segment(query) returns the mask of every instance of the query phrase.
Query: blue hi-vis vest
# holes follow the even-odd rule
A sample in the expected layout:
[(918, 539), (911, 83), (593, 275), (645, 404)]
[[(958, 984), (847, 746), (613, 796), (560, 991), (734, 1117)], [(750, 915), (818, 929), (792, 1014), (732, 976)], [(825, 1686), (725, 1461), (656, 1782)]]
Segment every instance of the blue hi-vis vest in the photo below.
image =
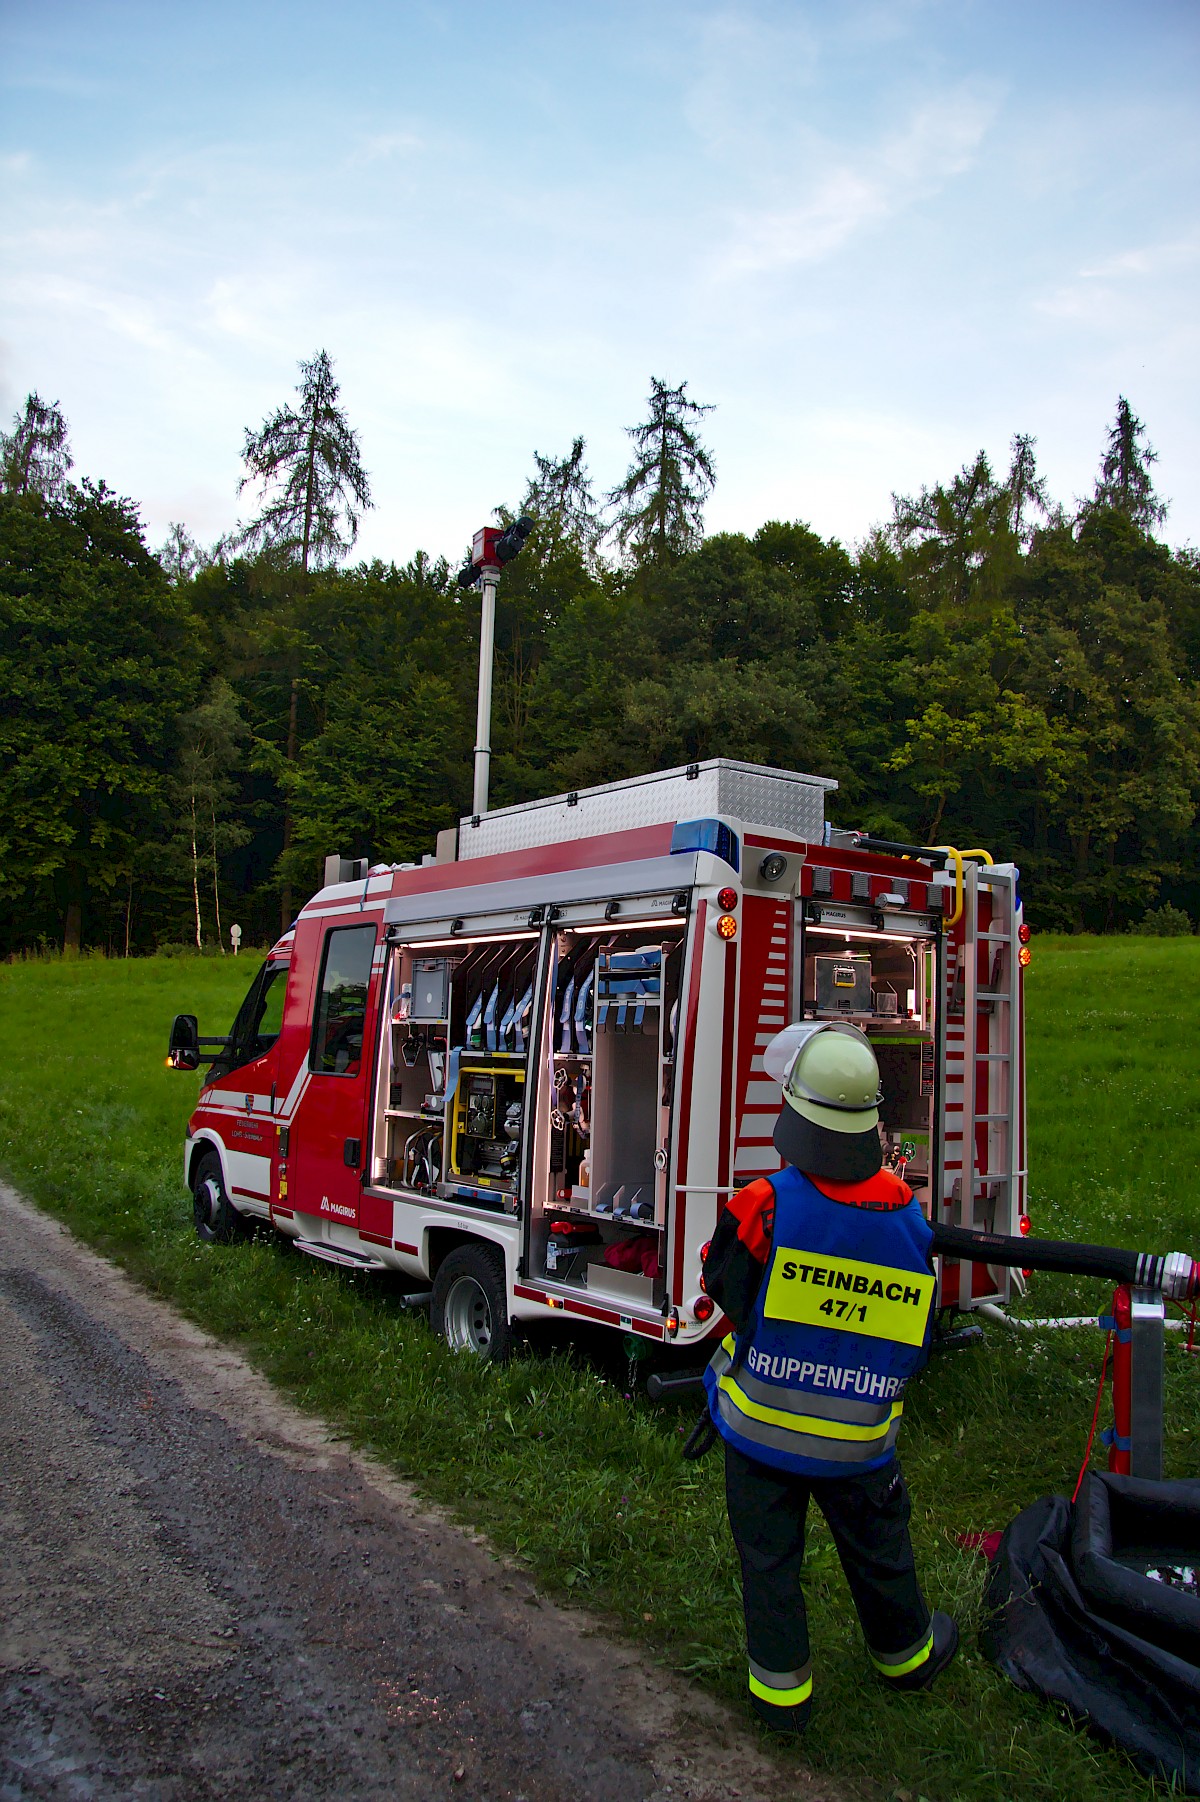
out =
[(915, 1200), (894, 1211), (870, 1211), (828, 1199), (799, 1171), (789, 1166), (770, 1179), (776, 1195), (772, 1250), (752, 1315), (742, 1330), (742, 1357), (732, 1333), (723, 1341), (704, 1375), (714, 1427), (728, 1443), (757, 1461), (804, 1477), (845, 1477), (881, 1467), (892, 1458), (902, 1416), (904, 1386), (925, 1361), (935, 1287), (928, 1256), (933, 1234)]

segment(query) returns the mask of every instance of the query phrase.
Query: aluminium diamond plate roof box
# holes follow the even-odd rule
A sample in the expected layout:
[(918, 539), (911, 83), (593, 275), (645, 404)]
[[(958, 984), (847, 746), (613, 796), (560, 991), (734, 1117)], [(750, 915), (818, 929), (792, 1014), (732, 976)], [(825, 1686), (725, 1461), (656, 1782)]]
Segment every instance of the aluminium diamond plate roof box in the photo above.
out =
[(821, 842), (825, 820), (825, 795), (839, 786), (833, 779), (718, 758), (462, 818), (458, 835), (458, 856), (461, 860), (629, 830), (644, 826), (718, 816), (746, 825), (776, 830), (809, 842)]

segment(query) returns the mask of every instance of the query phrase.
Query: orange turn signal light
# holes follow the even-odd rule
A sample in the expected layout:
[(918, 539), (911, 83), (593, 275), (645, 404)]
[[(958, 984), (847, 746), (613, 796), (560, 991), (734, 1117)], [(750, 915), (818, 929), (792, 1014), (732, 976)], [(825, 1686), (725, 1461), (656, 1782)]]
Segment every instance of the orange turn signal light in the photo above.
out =
[(1018, 960), (1021, 967), (1028, 967), (1031, 962), (1032, 954), (1030, 948), (1026, 945), (1022, 945), (1018, 954)]
[(716, 922), (716, 931), (718, 936), (725, 941), (729, 941), (735, 938), (738, 930), (736, 920), (730, 913), (721, 913)]

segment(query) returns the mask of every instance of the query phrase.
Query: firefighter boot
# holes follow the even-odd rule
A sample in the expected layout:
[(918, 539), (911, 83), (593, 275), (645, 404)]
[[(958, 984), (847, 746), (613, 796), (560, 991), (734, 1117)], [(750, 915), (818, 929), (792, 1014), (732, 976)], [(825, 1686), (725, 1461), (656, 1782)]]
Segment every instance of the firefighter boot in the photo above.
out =
[(809, 1723), (811, 1712), (811, 1699), (792, 1706), (778, 1706), (765, 1701), (752, 1692), (750, 1698), (752, 1707), (760, 1722), (776, 1734), (798, 1736), (804, 1732)]
[(886, 1659), (872, 1653), (872, 1662), (889, 1687), (896, 1690), (915, 1691), (927, 1689), (948, 1666), (956, 1654), (959, 1636), (955, 1621), (944, 1612), (936, 1611), (932, 1617), (927, 1645), (908, 1659), (898, 1654)]

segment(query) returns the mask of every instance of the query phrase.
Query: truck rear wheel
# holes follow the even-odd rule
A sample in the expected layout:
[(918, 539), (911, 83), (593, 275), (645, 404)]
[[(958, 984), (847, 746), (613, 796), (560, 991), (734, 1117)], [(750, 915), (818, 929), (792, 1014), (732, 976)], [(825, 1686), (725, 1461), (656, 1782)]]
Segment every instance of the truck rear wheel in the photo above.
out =
[(230, 1201), (225, 1188), (220, 1160), (216, 1153), (210, 1152), (203, 1156), (196, 1167), (192, 1184), (195, 1228), (198, 1237), (205, 1243), (227, 1243), (245, 1232), (245, 1221)]
[(439, 1268), (432, 1289), (430, 1317), (434, 1331), (454, 1350), (469, 1352), (488, 1361), (502, 1362), (512, 1353), (514, 1338), (508, 1315), (503, 1253), (488, 1245), (462, 1246), (449, 1254)]

